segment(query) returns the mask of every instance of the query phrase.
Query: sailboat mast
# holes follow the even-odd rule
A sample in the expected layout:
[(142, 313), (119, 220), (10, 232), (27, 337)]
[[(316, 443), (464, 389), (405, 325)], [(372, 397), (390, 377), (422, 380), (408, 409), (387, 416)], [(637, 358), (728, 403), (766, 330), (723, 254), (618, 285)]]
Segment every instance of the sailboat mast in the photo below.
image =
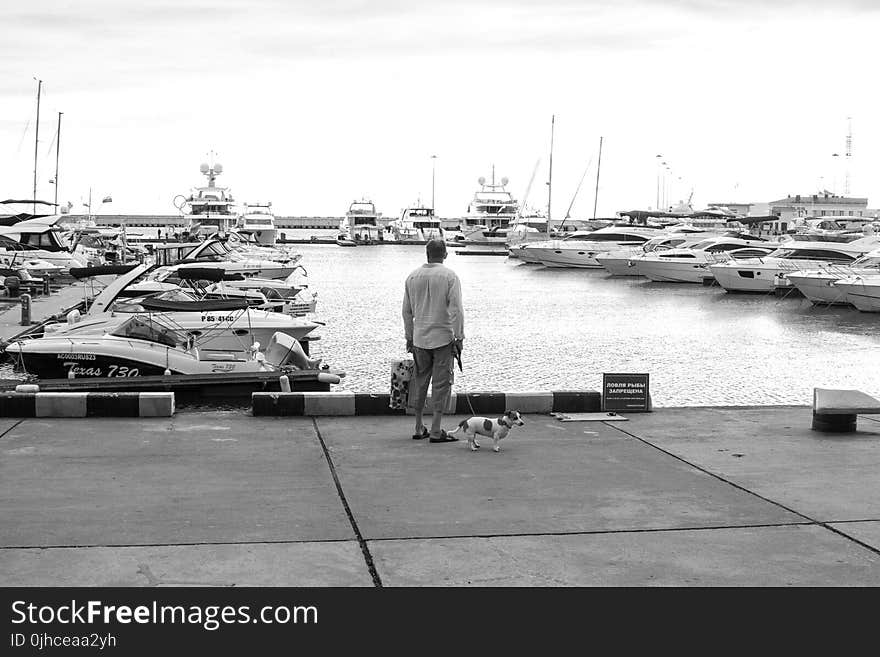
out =
[(594, 198), (593, 221), (596, 221), (597, 203), (598, 197), (599, 179), (601, 163), (602, 145), (603, 141), (603, 137), (600, 136), (599, 151), (597, 165), (596, 185), (595, 190)]
[(36, 113), (35, 144), (34, 155), (34, 167), (33, 190), (33, 214), (36, 214), (37, 186), (37, 165), (38, 153), (39, 131), (40, 105), (42, 80), (38, 80), (37, 104)]
[(552, 225), (551, 205), (552, 197), (552, 167), (553, 147), (555, 123), (555, 115), (552, 115), (551, 122), (551, 138), (549, 162), (548, 194), (547, 214), (548, 226), (548, 232)]
[(56, 152), (55, 183), (55, 196), (54, 200), (56, 213), (58, 210), (58, 199), (59, 177), (60, 140), (61, 126), (61, 120), (62, 112), (58, 111), (58, 123), (56, 141)]

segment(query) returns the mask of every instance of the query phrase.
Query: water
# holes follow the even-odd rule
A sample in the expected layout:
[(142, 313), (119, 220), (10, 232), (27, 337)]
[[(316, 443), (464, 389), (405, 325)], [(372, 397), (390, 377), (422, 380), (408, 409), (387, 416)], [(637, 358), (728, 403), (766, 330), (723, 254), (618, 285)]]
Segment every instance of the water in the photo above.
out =
[[(456, 372), (456, 388), (469, 391), (599, 389), (603, 372), (649, 372), (655, 406), (782, 404), (811, 404), (812, 387), (856, 388), (880, 396), (880, 316), (843, 308), (815, 308), (802, 298), (728, 294), (719, 288), (696, 285), (652, 283), (642, 278), (611, 278), (602, 270), (547, 269), (496, 256), (461, 256), (451, 252), (445, 263), (457, 272), (462, 282), (465, 317), (464, 373)], [(311, 352), (348, 373), (340, 388), (363, 392), (387, 392), (392, 361), (406, 357), (401, 312), (403, 284), (408, 273), (424, 261), (424, 246), (373, 246), (297, 245), (319, 298), (317, 315), (327, 322)]]

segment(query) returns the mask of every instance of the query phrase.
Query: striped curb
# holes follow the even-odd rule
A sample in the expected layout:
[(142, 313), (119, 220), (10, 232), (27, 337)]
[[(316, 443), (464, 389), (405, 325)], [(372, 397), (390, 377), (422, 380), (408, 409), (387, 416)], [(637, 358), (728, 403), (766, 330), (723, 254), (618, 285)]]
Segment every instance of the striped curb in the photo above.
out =
[[(330, 415), (341, 416), (364, 415), (397, 415), (412, 414), (413, 410), (393, 409), (389, 407), (390, 395), (385, 393), (323, 392), (254, 392), (252, 396), (252, 411), (254, 416), (311, 416)], [(452, 393), (445, 412), (450, 414), (471, 415), (498, 415), (507, 410), (517, 410), (522, 413), (583, 412), (601, 412), (601, 394), (596, 391), (554, 391), (550, 392), (498, 392)], [(426, 405), (427, 413), (432, 409), (429, 395)]]
[(0, 396), (0, 417), (171, 417), (175, 411), (175, 398), (173, 392), (132, 392), (110, 393), (66, 392), (2, 392)]

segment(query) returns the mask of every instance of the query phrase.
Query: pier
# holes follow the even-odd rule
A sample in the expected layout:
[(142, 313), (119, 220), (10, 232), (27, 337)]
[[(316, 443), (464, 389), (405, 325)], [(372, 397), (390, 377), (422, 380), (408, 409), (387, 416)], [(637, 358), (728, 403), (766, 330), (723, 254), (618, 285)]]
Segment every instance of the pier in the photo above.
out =
[[(0, 566), (5, 586), (154, 586), (177, 585), (230, 586), (571, 586), (880, 586), (880, 509), (875, 494), (880, 465), (878, 416), (861, 416), (859, 432), (837, 436), (810, 431), (810, 407), (669, 408), (612, 422), (561, 422), (547, 415), (531, 415), (502, 442), (502, 452), (467, 450), (465, 441), (439, 445), (410, 439), (412, 417), (252, 417), (242, 412), (181, 412), (170, 418), (0, 419), (0, 522), (4, 528)], [(464, 416), (450, 416), (443, 424), (451, 427)]]

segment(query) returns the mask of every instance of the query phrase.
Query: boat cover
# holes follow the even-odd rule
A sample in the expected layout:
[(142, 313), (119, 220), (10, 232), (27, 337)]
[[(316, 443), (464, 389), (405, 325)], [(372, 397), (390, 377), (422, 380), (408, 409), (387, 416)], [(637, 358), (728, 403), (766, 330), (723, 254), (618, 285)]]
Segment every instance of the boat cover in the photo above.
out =
[(223, 299), (192, 301), (178, 301), (164, 300), (152, 298), (145, 298), (137, 303), (146, 310), (177, 312), (189, 312), (222, 311), (242, 309), (247, 309), (249, 305), (246, 299)]

